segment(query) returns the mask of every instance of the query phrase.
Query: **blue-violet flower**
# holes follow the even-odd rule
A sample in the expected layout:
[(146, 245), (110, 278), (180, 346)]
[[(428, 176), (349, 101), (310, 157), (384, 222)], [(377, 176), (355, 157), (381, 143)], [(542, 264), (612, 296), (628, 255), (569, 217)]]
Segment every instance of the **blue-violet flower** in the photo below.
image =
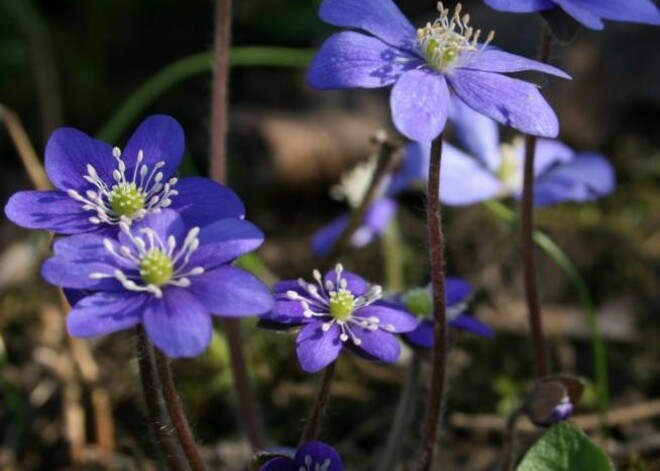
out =
[(169, 357), (192, 357), (202, 353), (211, 340), (212, 332), (211, 314), (230, 317), (257, 315), (272, 309), (273, 299), (267, 287), (252, 274), (230, 265), (236, 257), (256, 249), (263, 241), (263, 234), (255, 225), (238, 218), (222, 219), (202, 227), (191, 226), (176, 211), (165, 209), (157, 213), (147, 215), (132, 224), (120, 221), (118, 237), (107, 237), (97, 234), (77, 234), (55, 241), (54, 256), (44, 262), (41, 273), (47, 281), (58, 286), (80, 290), (77, 295), (82, 296), (74, 305), (67, 318), (67, 327), (71, 336), (86, 337), (107, 334), (141, 324), (152, 342)]
[(391, 363), (397, 360), (400, 354), (400, 344), (394, 334), (412, 331), (417, 325), (417, 320), (399, 304), (382, 301), (382, 288), (377, 285), (372, 285), (356, 274), (344, 270), (340, 263), (323, 277), (317, 269), (313, 272), (314, 282), (309, 283), (302, 279), (283, 281), (274, 285), (275, 306), (273, 310), (261, 316), (261, 326), (280, 329), (303, 326), (296, 340), (297, 356), (302, 369), (311, 373), (321, 370), (337, 359), (343, 348), (368, 359)]
[(497, 10), (521, 13), (538, 12), (559, 8), (586, 27), (591, 29), (600, 30), (604, 28), (603, 20), (609, 20), (660, 25), (660, 11), (652, 0), (484, 0), (486, 4)]
[(260, 471), (343, 471), (344, 467), (341, 458), (333, 448), (321, 442), (316, 441), (312, 441), (301, 445), (293, 457), (283, 456), (276, 457), (268, 461), (258, 469)]
[(534, 84), (502, 75), (506, 73), (534, 70), (566, 78), (567, 74), (556, 68), (487, 46), (493, 38), (493, 32), (480, 44), (480, 31), (469, 26), (469, 15), (462, 15), (460, 3), (453, 14), (439, 2), (439, 18), (416, 31), (392, 0), (324, 0), (320, 8), (320, 19), (336, 26), (354, 28), (370, 34), (352, 31), (337, 33), (326, 40), (313, 60), (308, 75), (308, 83), (316, 89), (369, 88), (393, 86), (390, 101), (394, 124), (401, 133), (415, 141), (431, 141), (444, 130), (449, 110), (450, 92), (479, 112), (528, 134), (555, 137), (558, 133), (558, 118)]
[(56, 189), (47, 191), (24, 191), (14, 194), (6, 205), (5, 212), (10, 220), (21, 226), (33, 229), (44, 229), (63, 234), (98, 232), (111, 235), (118, 233), (120, 224), (129, 224), (168, 207), (179, 211), (188, 225), (200, 227), (220, 218), (243, 217), (245, 212), (243, 204), (233, 191), (222, 185), (201, 177), (176, 178), (175, 173), (183, 156), (185, 139), (182, 128), (172, 117), (155, 115), (144, 120), (129, 140), (123, 151), (106, 143), (96, 140), (73, 128), (60, 128), (53, 133), (46, 146), (45, 166), (48, 176)]
[[(447, 316), (448, 325), (452, 328), (469, 332), (476, 335), (489, 338), (495, 335), (491, 328), (473, 316), (466, 313), (468, 300), (472, 292), (470, 284), (463, 279), (448, 276), (445, 281)], [(433, 309), (433, 302), (430, 287), (409, 290), (402, 297), (402, 302), (408, 309), (420, 319), (420, 324), (415, 330), (404, 334), (403, 337), (413, 346), (418, 348), (427, 349), (433, 347), (434, 329), (432, 317)]]

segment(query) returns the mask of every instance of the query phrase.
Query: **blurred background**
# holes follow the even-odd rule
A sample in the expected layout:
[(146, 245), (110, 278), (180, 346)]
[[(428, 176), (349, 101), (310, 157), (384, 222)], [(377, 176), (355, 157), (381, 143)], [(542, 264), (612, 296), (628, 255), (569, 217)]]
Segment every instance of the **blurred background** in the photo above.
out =
[[(568, 47), (555, 47), (551, 61), (574, 76), (573, 82), (552, 81), (546, 93), (561, 118), (561, 139), (576, 149), (600, 152), (610, 158), (617, 171), (618, 191), (593, 205), (566, 204), (538, 211), (539, 226), (563, 248), (588, 283), (607, 346), (612, 415), (609, 428), (598, 427), (594, 386), (590, 385), (578, 412), (586, 418), (581, 424), (603, 445), (623, 470), (660, 470), (660, 286), (657, 281), (660, 270), (660, 64), (657, 53), (660, 28), (610, 23), (604, 32), (582, 31)], [(71, 126), (121, 146), (141, 119), (152, 113), (172, 114), (186, 130), (187, 156), (182, 173), (204, 175), (208, 167), (211, 79), (209, 64), (159, 90), (148, 105), (132, 114), (115, 115), (122, 105), (152, 77), (171, 64), (212, 49), (214, 3), (208, 0), (40, 0), (0, 0), (0, 103), (21, 120), (39, 156), (51, 132), (59, 126)], [(114, 469), (157, 469), (141, 396), (131, 331), (83, 342), (67, 337), (64, 325), (65, 314), (57, 292), (39, 278), (39, 265), (49, 252), (50, 236), (14, 227), (3, 215), (0, 224), (0, 470)], [(305, 68), (243, 67), (232, 70), (230, 90), (229, 183), (247, 203), (248, 217), (264, 230), (268, 239), (258, 253), (270, 272), (260, 271), (267, 279), (307, 276), (317, 262), (307, 244), (312, 233), (347, 208), (327, 194), (342, 172), (375, 152), (369, 136), (382, 127), (397, 139), (390, 122), (387, 90), (317, 92), (305, 86)], [(503, 420), (529, 386), (532, 373), (521, 292), (517, 229), (482, 206), (447, 210), (449, 273), (471, 280), (478, 289), (472, 311), (498, 331), (495, 340), (484, 340), (455, 334), (447, 419), (440, 455), (443, 470), (494, 470), (501, 450)], [(346, 357), (339, 364), (332, 405), (320, 438), (339, 449), (350, 469), (373, 469), (384, 444), (411, 353), (406, 349), (398, 365), (387, 367)], [(241, 469), (250, 450), (237, 419), (224, 341), (220, 332), (207, 353), (198, 359), (173, 363), (178, 386), (206, 456), (220, 469)], [(274, 445), (295, 446), (319, 378), (302, 373), (295, 360), (293, 337), (253, 329), (253, 321), (244, 322), (245, 347), (269, 440)], [(574, 286), (554, 261), (542, 253), (539, 270), (554, 369), (594, 380), (593, 356), (588, 323)], [(317, 19), (317, 0), (247, 0), (234, 3), (233, 45), (315, 48), (334, 30)], [(533, 58), (541, 21), (536, 15), (509, 15), (489, 10), (478, 0), (463, 2), (475, 26), (496, 32), (495, 44), (511, 52)], [(426, 282), (422, 195), (404, 194), (398, 222), (405, 244), (400, 253), (407, 283), (420, 285)], [(3, 205), (13, 192), (30, 188), (30, 182), (5, 128), (0, 130), (0, 201)], [(342, 257), (345, 265), (385, 284), (383, 247), (375, 244)], [(409, 0), (397, 2), (415, 25), (435, 19), (434, 0)], [(413, 423), (404, 449), (412, 459), (421, 411), (412, 407)], [(538, 435), (522, 433), (521, 451)]]

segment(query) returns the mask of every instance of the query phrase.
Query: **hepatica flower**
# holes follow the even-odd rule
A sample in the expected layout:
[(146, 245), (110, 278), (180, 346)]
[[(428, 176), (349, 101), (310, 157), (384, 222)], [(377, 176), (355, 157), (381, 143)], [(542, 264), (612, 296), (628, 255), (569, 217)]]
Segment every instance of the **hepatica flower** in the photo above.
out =
[(262, 314), (272, 308), (273, 300), (268, 288), (251, 274), (230, 265), (236, 257), (255, 249), (264, 241), (262, 232), (249, 222), (236, 218), (222, 219), (202, 227), (190, 226), (176, 211), (165, 209), (156, 214), (150, 214), (131, 224), (120, 222), (118, 237), (107, 237), (97, 234), (78, 234), (58, 240), (54, 245), (54, 256), (43, 263), (42, 274), (47, 281), (61, 287), (84, 291), (84, 296), (76, 302), (66, 320), (70, 335), (85, 337), (107, 334), (142, 324), (152, 342), (169, 357), (193, 357), (203, 352), (212, 337), (211, 314), (231, 317)]
[[(450, 327), (484, 337), (493, 337), (494, 333), (491, 328), (474, 317), (466, 313), (468, 300), (471, 294), (472, 289), (469, 283), (459, 278), (447, 277), (445, 281), (447, 322)], [(403, 304), (414, 314), (418, 316), (420, 323), (416, 329), (404, 334), (404, 338), (413, 346), (424, 349), (431, 348), (434, 342), (434, 329), (432, 317), (433, 309), (433, 302), (430, 287), (409, 290), (402, 298)]]
[(486, 4), (497, 10), (520, 13), (539, 12), (559, 8), (589, 29), (599, 30), (604, 28), (603, 20), (609, 20), (660, 25), (660, 11), (652, 0), (484, 0)]
[(445, 129), (451, 93), (479, 112), (528, 134), (553, 137), (558, 134), (557, 116), (544, 99), (536, 85), (501, 74), (529, 70), (534, 70), (567, 78), (566, 74), (556, 68), (487, 46), (494, 37), (490, 33), (482, 44), (480, 32), (469, 25), (469, 15), (461, 15), (460, 3), (452, 13), (438, 2), (439, 19), (416, 30), (391, 0), (324, 0), (320, 8), (320, 19), (336, 26), (353, 28), (363, 32), (348, 31), (335, 34), (324, 43), (313, 60), (309, 70), (308, 83), (316, 89), (371, 88), (393, 86), (390, 101), (394, 124), (401, 133), (415, 141), (431, 141)]
[(258, 471), (343, 471), (344, 467), (341, 459), (335, 450), (331, 447), (321, 442), (313, 441), (304, 444), (299, 448), (293, 457), (283, 456), (279, 456), (272, 459), (263, 464)]
[[(456, 126), (457, 135), (469, 154), (448, 144), (444, 145), (441, 179), (441, 198), (447, 205), (465, 205), (498, 197), (511, 196), (518, 198), (522, 195), (524, 155), (524, 142), (520, 137), (511, 143), (500, 143), (498, 128), (495, 122), (459, 103), (455, 103), (452, 112), (452, 118)], [(535, 205), (546, 206), (567, 201), (582, 202), (592, 201), (612, 192), (615, 187), (615, 175), (612, 167), (605, 157), (591, 152), (576, 152), (557, 140), (538, 139), (536, 148), (535, 165)], [(428, 155), (428, 143), (421, 153)]]
[(13, 195), (6, 206), (5, 211), (9, 219), (21, 226), (33, 229), (45, 229), (64, 234), (73, 234), (89, 232), (116, 233), (121, 224), (129, 224), (167, 208), (176, 209), (191, 226), (202, 226), (217, 219), (244, 216), (244, 206), (238, 197), (229, 189), (208, 179), (196, 177), (177, 178), (175, 174), (184, 153), (184, 134), (179, 124), (170, 116), (154, 115), (142, 122), (122, 151), (72, 128), (60, 128), (53, 133), (46, 146), (45, 164), (46, 172), (56, 189), (49, 191), (23, 191)]
[(400, 346), (394, 334), (412, 331), (417, 325), (416, 319), (402, 307), (382, 300), (382, 288), (377, 285), (371, 285), (358, 275), (344, 270), (339, 263), (335, 269), (323, 276), (317, 271), (313, 271), (314, 282), (308, 282), (302, 279), (280, 282), (273, 287), (275, 294), (275, 308), (261, 317), (264, 325), (278, 329), (303, 326), (296, 340), (297, 357), (304, 371), (312, 373), (318, 371), (335, 361), (344, 348), (365, 358), (391, 363), (399, 358)]

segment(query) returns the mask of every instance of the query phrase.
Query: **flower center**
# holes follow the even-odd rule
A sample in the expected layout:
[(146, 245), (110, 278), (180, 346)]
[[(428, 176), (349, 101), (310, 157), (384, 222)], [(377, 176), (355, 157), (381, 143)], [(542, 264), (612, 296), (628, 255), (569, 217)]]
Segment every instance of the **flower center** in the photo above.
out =
[(157, 248), (152, 248), (141, 258), (138, 265), (141, 277), (145, 283), (154, 285), (159, 287), (165, 284), (171, 280), (174, 270), (174, 265), (172, 260), (168, 254), (161, 249)]
[(501, 181), (505, 188), (507, 193), (516, 192), (521, 189), (522, 181), (522, 165), (520, 151), (523, 142), (521, 138), (517, 138), (511, 143), (504, 143), (500, 145), (500, 164), (496, 171), (497, 178)]
[(418, 50), (431, 68), (445, 73), (458, 65), (464, 65), (481, 49), (485, 48), (494, 36), (494, 32), (490, 32), (484, 44), (480, 46), (478, 41), (481, 34), (481, 30), (474, 30), (469, 24), (470, 18), (468, 14), (461, 16), (462, 5), (460, 3), (456, 5), (453, 15), (450, 16), (450, 9), (445, 9), (442, 2), (438, 2), (439, 17), (433, 24), (429, 23), (424, 27), (417, 30), (417, 42)]
[(346, 321), (351, 315), (353, 313), (355, 296), (350, 291), (343, 289), (338, 289), (340, 290), (331, 292), (329, 298), (329, 310), (332, 317), (340, 321)]
[(433, 310), (433, 303), (431, 295), (427, 288), (413, 288), (404, 295), (403, 300), (404, 304), (408, 310), (418, 317), (429, 317)]
[(135, 168), (131, 171), (127, 169), (126, 163), (121, 159), (121, 153), (118, 148), (114, 148), (112, 153), (117, 163), (117, 167), (112, 174), (112, 181), (104, 181), (91, 164), (87, 164), (87, 174), (82, 177), (93, 186), (82, 194), (72, 188), (66, 192), (70, 197), (82, 204), (82, 209), (96, 213), (88, 219), (93, 225), (106, 224), (117, 225), (123, 222), (128, 224), (133, 220), (140, 219), (149, 213), (156, 213), (172, 204), (171, 197), (179, 193), (174, 188), (178, 180), (174, 177), (164, 182), (164, 175), (161, 169), (166, 165), (166, 161), (159, 161), (151, 167), (144, 163), (144, 155), (142, 149), (138, 153)]
[(109, 193), (108, 198), (112, 209), (116, 215), (130, 218), (139, 213), (144, 207), (146, 200), (145, 195), (137, 187), (135, 183), (131, 182), (118, 185)]

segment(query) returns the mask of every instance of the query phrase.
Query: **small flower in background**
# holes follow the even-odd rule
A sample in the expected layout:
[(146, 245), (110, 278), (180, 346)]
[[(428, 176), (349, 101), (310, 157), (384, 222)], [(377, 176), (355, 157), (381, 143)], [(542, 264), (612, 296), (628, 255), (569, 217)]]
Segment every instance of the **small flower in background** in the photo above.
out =
[(313, 441), (304, 444), (300, 447), (293, 457), (285, 456), (278, 456), (268, 461), (259, 468), (259, 471), (343, 471), (344, 467), (341, 458), (333, 448), (321, 442)]
[(184, 148), (184, 134), (179, 124), (171, 117), (156, 114), (144, 120), (129, 140), (123, 151), (96, 140), (73, 128), (60, 128), (53, 133), (46, 146), (45, 164), (46, 172), (56, 189), (47, 191), (25, 191), (14, 194), (6, 205), (5, 212), (10, 220), (23, 227), (34, 229), (44, 229), (63, 234), (74, 234), (90, 232), (117, 233), (121, 223), (129, 224), (167, 208), (176, 209), (190, 226), (202, 226), (222, 218), (243, 217), (245, 212), (243, 204), (233, 191), (222, 185), (201, 177), (188, 177), (179, 179), (174, 176), (183, 156)]
[(417, 325), (417, 320), (401, 306), (381, 300), (383, 291), (379, 285), (371, 285), (358, 275), (344, 270), (341, 264), (337, 264), (336, 268), (323, 276), (315, 269), (313, 284), (302, 279), (279, 282), (273, 287), (276, 302), (273, 310), (261, 316), (260, 326), (280, 330), (303, 325), (296, 341), (297, 356), (303, 370), (311, 373), (319, 371), (337, 359), (344, 348), (364, 358), (391, 363), (397, 360), (400, 354), (400, 344), (394, 334), (412, 331)]
[(522, 409), (534, 424), (547, 427), (569, 418), (573, 415), (575, 407), (579, 404), (585, 388), (584, 382), (579, 378), (567, 375), (555, 375), (538, 380), (535, 384), (533, 389), (526, 398)]
[(506, 73), (534, 70), (566, 78), (567, 74), (553, 67), (487, 46), (493, 38), (493, 32), (480, 43), (480, 31), (469, 26), (469, 15), (461, 15), (460, 3), (453, 14), (439, 2), (439, 18), (433, 23), (416, 30), (391, 0), (324, 0), (320, 8), (320, 16), (323, 21), (337, 26), (357, 29), (370, 34), (350, 31), (337, 33), (326, 40), (313, 60), (309, 70), (308, 79), (309, 85), (317, 89), (370, 88), (393, 86), (390, 101), (394, 124), (402, 134), (415, 141), (431, 141), (443, 131), (449, 111), (450, 93), (476, 110), (504, 124), (533, 135), (555, 137), (558, 133), (558, 118), (534, 84), (502, 75)]
[[(462, 279), (448, 276), (445, 281), (447, 322), (451, 328), (465, 331), (479, 336), (491, 338), (495, 335), (491, 328), (474, 317), (466, 313), (467, 302), (472, 292), (470, 284)], [(420, 323), (416, 329), (403, 335), (404, 339), (408, 341), (412, 346), (425, 349), (431, 348), (434, 342), (433, 311), (433, 302), (430, 287), (409, 290), (400, 299), (410, 312), (418, 316)]]
[(256, 249), (263, 241), (263, 233), (251, 223), (237, 218), (219, 220), (201, 228), (188, 225), (176, 211), (165, 209), (158, 213), (148, 215), (131, 225), (123, 222), (119, 224), (120, 231), (117, 238), (104, 237), (98, 234), (78, 234), (58, 240), (54, 245), (54, 256), (47, 260), (42, 267), (42, 275), (49, 283), (74, 290), (75, 303), (67, 318), (68, 331), (73, 336), (88, 337), (112, 333), (142, 323), (150, 340), (169, 357), (191, 357), (201, 354), (210, 342), (212, 334), (211, 314), (230, 317), (256, 315), (270, 310), (273, 305), (272, 295), (266, 286), (250, 273), (230, 265), (238, 256)]
[(609, 20), (660, 25), (660, 11), (652, 0), (484, 0), (486, 4), (497, 10), (512, 12), (523, 13), (546, 11), (559, 8), (586, 27), (592, 29), (599, 30), (604, 28), (603, 20)]

